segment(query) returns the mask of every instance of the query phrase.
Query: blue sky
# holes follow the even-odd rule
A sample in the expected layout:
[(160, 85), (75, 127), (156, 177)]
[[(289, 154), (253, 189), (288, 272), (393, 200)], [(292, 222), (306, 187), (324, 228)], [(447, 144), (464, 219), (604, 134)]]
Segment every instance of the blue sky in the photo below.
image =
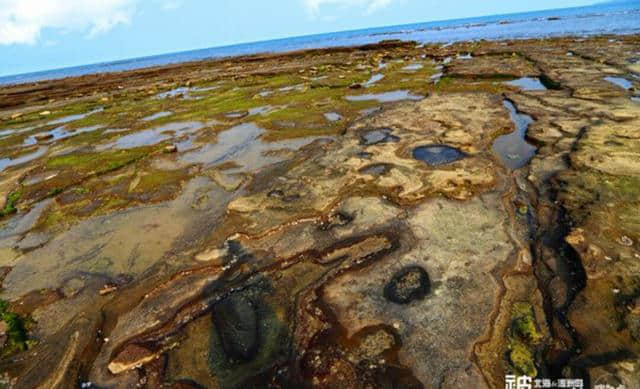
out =
[(555, 8), (561, 8), (593, 4), (594, 0), (381, 0), (0, 0), (0, 76), (179, 51), (293, 36), (362, 28)]

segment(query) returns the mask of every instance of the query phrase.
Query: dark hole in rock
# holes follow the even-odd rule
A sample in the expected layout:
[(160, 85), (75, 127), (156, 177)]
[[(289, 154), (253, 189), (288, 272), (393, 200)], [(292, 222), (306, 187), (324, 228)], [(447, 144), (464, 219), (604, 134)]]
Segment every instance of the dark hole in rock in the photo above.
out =
[(541, 74), (539, 77), (540, 82), (548, 89), (553, 90), (558, 90), (562, 89), (562, 88), (561, 84), (553, 80), (545, 74)]
[(375, 164), (367, 165), (359, 170), (359, 173), (377, 176), (378, 175), (383, 175), (387, 173), (393, 168), (393, 164), (382, 163), (379, 163)]
[(412, 154), (415, 159), (420, 160), (430, 165), (435, 166), (447, 164), (460, 160), (468, 156), (467, 154), (455, 148), (445, 145), (428, 145), (424, 146), (421, 146), (414, 149)]
[(429, 293), (431, 284), (428, 274), (422, 267), (415, 265), (402, 269), (396, 273), (388, 284), (384, 287), (384, 295), (387, 300), (399, 304), (407, 304), (413, 301), (422, 299)]
[(241, 295), (237, 294), (233, 294), (215, 305), (213, 311), (213, 319), (221, 340), (223, 348), (225, 353), (230, 359), (242, 361), (249, 361), (255, 356), (258, 350), (259, 342), (259, 320), (256, 308), (252, 301)]
[(361, 144), (368, 146), (381, 143), (398, 142), (400, 138), (392, 134), (392, 130), (388, 128), (384, 128), (380, 129), (377, 129), (364, 132), (361, 137)]
[(359, 152), (355, 155), (358, 157), (364, 159), (370, 159), (373, 155), (372, 153), (366, 152), (362, 151), (364, 152)]

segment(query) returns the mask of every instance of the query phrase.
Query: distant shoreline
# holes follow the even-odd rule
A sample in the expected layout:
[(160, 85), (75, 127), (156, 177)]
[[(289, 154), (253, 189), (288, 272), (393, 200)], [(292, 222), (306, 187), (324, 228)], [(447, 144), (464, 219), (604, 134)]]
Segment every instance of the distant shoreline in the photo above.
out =
[[(219, 65), (223, 63), (233, 69), (251, 63), (269, 60), (280, 60), (285, 67), (306, 56), (325, 53), (329, 55), (342, 52), (364, 51), (391, 48), (413, 47), (420, 42), (395, 40), (385, 40), (374, 44), (354, 46), (295, 50), (282, 53), (267, 53), (188, 61), (180, 63), (161, 65), (115, 72), (98, 73), (10, 85), (0, 86), (0, 117), (26, 106), (37, 111), (38, 107), (33, 105), (38, 101), (46, 102), (41, 96), (52, 96), (62, 104), (64, 100), (81, 98), (94, 99), (96, 95), (102, 95), (114, 93), (125, 93), (129, 90), (144, 89), (149, 85), (169, 78), (173, 84), (179, 85), (189, 83), (193, 75), (214, 71), (206, 77), (211, 81), (232, 77), (232, 78), (252, 76), (246, 71), (219, 72)], [(574, 36), (541, 39), (554, 45), (570, 46), (573, 41), (584, 40), (636, 39), (640, 33), (621, 35), (603, 34), (586, 38)], [(436, 50), (468, 52), (468, 45), (472, 42), (457, 42), (451, 45), (431, 44)], [(490, 41), (507, 46), (515, 42), (542, 41), (537, 38)], [(476, 46), (479, 51), (483, 50), (482, 45)]]
[(500, 41), (505, 40), (607, 35), (631, 35), (640, 33), (640, 1), (633, 1), (629, 3), (605, 3), (590, 6), (478, 17), (372, 28), (276, 39), (267, 41), (246, 43), (113, 61), (12, 75), (0, 76), (0, 89), (9, 86), (95, 74), (112, 73), (180, 64), (197, 61), (231, 58), (253, 55), (281, 54), (308, 49), (323, 49), (337, 47), (355, 47), (367, 44), (373, 44), (390, 39), (399, 39), (405, 41), (415, 41), (426, 44), (437, 44), (486, 40)]

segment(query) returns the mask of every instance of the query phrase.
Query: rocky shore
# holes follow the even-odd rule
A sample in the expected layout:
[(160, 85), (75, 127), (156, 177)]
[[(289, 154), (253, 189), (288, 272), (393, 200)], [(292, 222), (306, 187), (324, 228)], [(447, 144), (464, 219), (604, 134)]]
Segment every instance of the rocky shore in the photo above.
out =
[(587, 388), (599, 384), (640, 386), (640, 35), (459, 43), (441, 46), (389, 40), (376, 45), (230, 58), (0, 88), (0, 387), (20, 388), (503, 388), (508, 375), (554, 380), (579, 378)]

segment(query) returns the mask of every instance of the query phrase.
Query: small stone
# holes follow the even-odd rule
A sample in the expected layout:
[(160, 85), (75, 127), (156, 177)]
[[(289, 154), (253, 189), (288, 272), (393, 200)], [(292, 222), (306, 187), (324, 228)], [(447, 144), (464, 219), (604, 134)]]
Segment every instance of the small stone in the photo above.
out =
[(50, 111), (46, 110), (47, 111), (43, 111), (38, 114), (41, 116), (48, 116), (52, 113)]
[(634, 243), (632, 239), (625, 235), (623, 235), (618, 239), (618, 243), (624, 246), (629, 247), (633, 246)]
[(224, 258), (228, 253), (228, 249), (210, 249), (212, 250), (207, 250), (196, 255), (195, 259), (200, 262), (211, 262), (215, 261), (216, 263), (221, 265)]
[(23, 114), (21, 113), (16, 113), (10, 116), (12, 117), (9, 117), (13, 120), (20, 118)]
[(384, 287), (384, 297), (388, 300), (398, 304), (407, 304), (413, 301), (424, 298), (430, 291), (430, 281), (427, 273), (421, 266), (409, 266), (396, 273), (388, 284)]
[(6, 335), (6, 334), (9, 329), (8, 324), (4, 321), (0, 321), (0, 336), (2, 336)]
[(108, 368), (112, 374), (117, 374), (140, 367), (154, 360), (157, 356), (157, 354), (143, 347), (134, 344), (130, 344), (123, 349), (114, 360), (109, 363)]
[(105, 284), (101, 290), (100, 289), (99, 293), (101, 296), (109, 294), (117, 290), (119, 288), (115, 285), (111, 284)]
[(165, 146), (164, 151), (166, 153), (174, 153), (178, 150), (176, 145), (167, 145), (169, 146)]
[(44, 141), (53, 138), (53, 134), (49, 133), (40, 133), (42, 134), (38, 134), (34, 135), (34, 138), (38, 141)]

